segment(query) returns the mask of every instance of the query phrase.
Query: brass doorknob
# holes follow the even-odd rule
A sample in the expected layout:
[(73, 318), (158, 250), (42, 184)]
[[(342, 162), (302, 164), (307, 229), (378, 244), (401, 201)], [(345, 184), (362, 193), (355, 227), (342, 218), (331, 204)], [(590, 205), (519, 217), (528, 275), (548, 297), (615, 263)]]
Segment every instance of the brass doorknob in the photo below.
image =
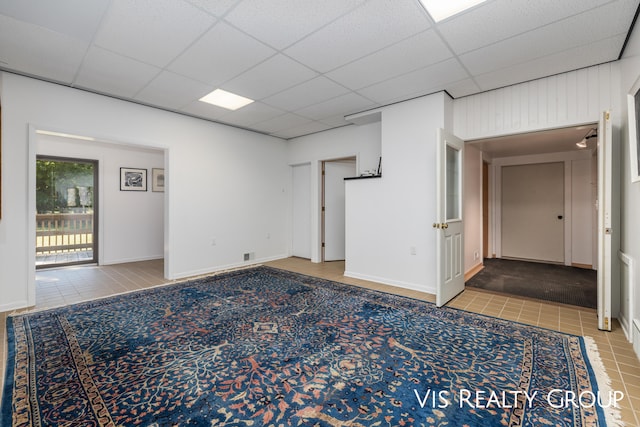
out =
[(441, 228), (446, 229), (448, 228), (448, 224), (447, 223), (443, 223), (442, 225), (441, 223)]

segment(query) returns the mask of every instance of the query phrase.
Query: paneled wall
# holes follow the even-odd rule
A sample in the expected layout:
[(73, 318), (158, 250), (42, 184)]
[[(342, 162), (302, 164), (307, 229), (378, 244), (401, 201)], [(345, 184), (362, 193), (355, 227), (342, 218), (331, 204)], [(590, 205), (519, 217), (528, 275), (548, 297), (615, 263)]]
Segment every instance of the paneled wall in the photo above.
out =
[(614, 125), (619, 125), (621, 118), (615, 115), (615, 111), (620, 109), (620, 72), (619, 63), (613, 62), (536, 80), (454, 100), (454, 134), (465, 140), (481, 139), (494, 136), (524, 133), (544, 129), (560, 128), (583, 123), (592, 123), (598, 121), (600, 112), (611, 108), (614, 112)]

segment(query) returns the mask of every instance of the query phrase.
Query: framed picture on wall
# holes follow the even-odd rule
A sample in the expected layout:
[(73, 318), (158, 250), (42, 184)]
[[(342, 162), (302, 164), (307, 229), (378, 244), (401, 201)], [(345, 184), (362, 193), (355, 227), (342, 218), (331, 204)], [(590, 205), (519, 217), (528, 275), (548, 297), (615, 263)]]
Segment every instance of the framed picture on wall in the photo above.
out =
[(120, 169), (120, 191), (147, 191), (147, 169), (130, 168), (122, 167)]
[(636, 182), (640, 181), (640, 76), (627, 96), (628, 104), (628, 117), (629, 133), (630, 155), (630, 161), (631, 181)]
[(164, 168), (152, 168), (152, 192), (164, 192), (165, 182)]

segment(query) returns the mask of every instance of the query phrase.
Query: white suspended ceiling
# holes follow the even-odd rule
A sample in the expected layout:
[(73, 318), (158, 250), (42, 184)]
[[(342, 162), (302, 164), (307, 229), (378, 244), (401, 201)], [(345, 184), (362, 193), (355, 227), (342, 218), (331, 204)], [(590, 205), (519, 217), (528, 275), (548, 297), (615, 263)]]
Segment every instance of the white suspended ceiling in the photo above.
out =
[[(617, 60), (621, 54), (639, 6), (640, 0), (492, 0), (436, 24), (416, 0), (0, 0), (0, 69), (280, 137), (286, 139), (345, 125), (344, 116), (442, 90), (456, 98), (550, 75)], [(200, 98), (218, 88), (255, 100), (251, 105), (232, 111), (200, 102)]]

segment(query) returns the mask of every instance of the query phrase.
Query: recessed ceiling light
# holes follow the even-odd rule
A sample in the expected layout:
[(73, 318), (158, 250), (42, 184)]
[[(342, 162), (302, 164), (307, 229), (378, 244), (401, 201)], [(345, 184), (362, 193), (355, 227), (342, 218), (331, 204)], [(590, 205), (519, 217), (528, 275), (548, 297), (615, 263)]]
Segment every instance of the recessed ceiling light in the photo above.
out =
[(431, 17), (437, 22), (441, 21), (447, 18), (462, 12), (479, 4), (487, 0), (420, 0), (420, 1)]
[(255, 101), (220, 89), (217, 89), (206, 95), (198, 100), (208, 103), (224, 108), (231, 110), (236, 110), (245, 106)]

